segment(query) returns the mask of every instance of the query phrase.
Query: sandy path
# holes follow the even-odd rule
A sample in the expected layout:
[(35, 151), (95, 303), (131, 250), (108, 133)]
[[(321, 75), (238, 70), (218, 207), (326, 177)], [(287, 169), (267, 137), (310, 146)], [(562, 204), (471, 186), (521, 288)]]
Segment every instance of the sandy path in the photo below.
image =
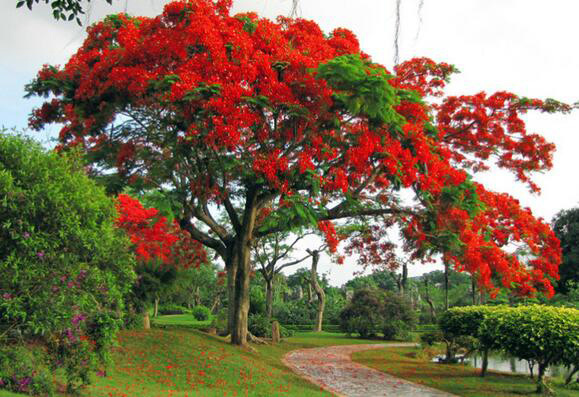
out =
[(454, 395), (400, 379), (351, 361), (351, 354), (360, 351), (389, 347), (400, 347), (413, 346), (413, 344), (403, 343), (383, 344), (332, 346), (328, 347), (296, 350), (287, 353), (282, 362), (301, 376), (331, 392), (340, 396), (351, 397), (374, 397), (385, 396), (408, 397), (449, 397)]

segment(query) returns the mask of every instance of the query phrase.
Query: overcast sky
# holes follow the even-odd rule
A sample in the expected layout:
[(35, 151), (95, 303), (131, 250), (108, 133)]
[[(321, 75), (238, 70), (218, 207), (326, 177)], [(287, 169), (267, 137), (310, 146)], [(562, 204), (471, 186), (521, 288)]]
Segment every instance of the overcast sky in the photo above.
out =
[[(522, 96), (545, 98), (549, 97), (572, 103), (579, 101), (579, 53), (576, 49), (579, 28), (576, 19), (579, 14), (579, 2), (570, 0), (425, 0), (419, 13), (420, 0), (401, 0), (400, 60), (423, 56), (457, 65), (462, 73), (455, 75), (447, 91), (451, 94), (472, 94), (482, 91), (508, 90)], [(0, 4), (0, 54), (0, 126), (24, 128), (29, 113), (40, 101), (23, 99), (23, 86), (32, 79), (43, 64), (64, 64), (80, 45), (84, 37), (84, 29), (73, 23), (57, 22), (50, 17), (48, 5), (38, 4), (31, 13), (25, 7), (16, 10), (14, 0), (2, 0)], [(558, 211), (579, 205), (579, 153), (577, 149), (579, 118), (578, 111), (570, 115), (531, 114), (526, 117), (528, 131), (541, 133), (557, 146), (552, 171), (534, 177), (543, 191), (540, 196), (529, 194), (525, 186), (516, 183), (510, 175), (494, 171), (477, 178), (492, 190), (508, 192), (549, 222)], [(327, 33), (336, 27), (347, 27), (358, 36), (362, 49), (376, 61), (391, 69), (393, 65), (393, 43), (395, 20), (395, 0), (300, 0), (299, 14), (304, 18), (314, 19)], [(92, 0), (89, 20), (95, 21), (110, 13), (125, 11), (134, 15), (158, 15), (167, 1), (155, 0), (113, 0), (114, 6), (107, 5), (104, 0)], [(272, 18), (280, 14), (289, 15), (293, 0), (234, 0), (234, 12), (255, 11), (262, 16)], [(319, 271), (329, 273), (332, 284), (340, 285), (349, 278), (356, 269), (351, 263), (340, 266), (323, 259)], [(56, 128), (35, 134), (38, 139), (45, 141), (57, 132)], [(410, 269), (411, 276), (432, 268), (418, 264)]]

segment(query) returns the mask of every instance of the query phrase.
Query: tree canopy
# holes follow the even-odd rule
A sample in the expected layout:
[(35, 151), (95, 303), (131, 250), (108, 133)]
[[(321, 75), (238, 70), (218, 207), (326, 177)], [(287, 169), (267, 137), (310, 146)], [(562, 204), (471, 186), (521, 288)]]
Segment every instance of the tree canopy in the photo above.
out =
[[(27, 88), (28, 94), (52, 97), (30, 117), (30, 125), (39, 130), (49, 123), (63, 123), (59, 149), (82, 146), (94, 170), (115, 191), (130, 183), (135, 188), (169, 188), (181, 207), (177, 217), (183, 230), (224, 259), (228, 278), (232, 343), (244, 343), (248, 305), (250, 244), (261, 237), (299, 227), (316, 228), (323, 232), (330, 250), (335, 251), (340, 238), (334, 222), (374, 219), (385, 226), (398, 224), (409, 252), (418, 259), (440, 252), (457, 269), (475, 273), (481, 285), (493, 290), (495, 275), (503, 285), (528, 295), (540, 290), (553, 294), (549, 276), (556, 278), (560, 255), (559, 243), (551, 229), (508, 194), (490, 192), (469, 175), (495, 164), (510, 171), (536, 191), (530, 173), (550, 169), (553, 146), (539, 135), (527, 133), (521, 114), (529, 110), (567, 111), (571, 108), (556, 101), (522, 98), (507, 92), (444, 97), (444, 88), (451, 74), (457, 71), (453, 66), (419, 57), (401, 64), (391, 73), (360, 50), (355, 34), (340, 27), (326, 36), (313, 21), (280, 17), (274, 22), (250, 13), (229, 15), (231, 0), (197, 0), (168, 3), (162, 15), (152, 18), (113, 15), (90, 27), (84, 44), (64, 67), (45, 66)], [(514, 244), (526, 250), (526, 263), (507, 248)], [(381, 238), (370, 230), (364, 233), (362, 242)], [(414, 202), (401, 200), (403, 190), (413, 194)]]

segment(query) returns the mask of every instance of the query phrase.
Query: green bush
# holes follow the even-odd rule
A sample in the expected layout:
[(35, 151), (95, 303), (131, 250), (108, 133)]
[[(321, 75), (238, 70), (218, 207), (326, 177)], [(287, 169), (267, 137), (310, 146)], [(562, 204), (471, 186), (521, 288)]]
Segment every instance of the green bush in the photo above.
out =
[(83, 165), (71, 157), (63, 157), (55, 153), (47, 152), (31, 140), (0, 133), (0, 251), (0, 345), (25, 344), (30, 341), (47, 349), (52, 370), (65, 369), (68, 389), (72, 390), (88, 382), (90, 372), (100, 369), (107, 364), (108, 352), (121, 321), (117, 313), (122, 313), (125, 298), (134, 280), (134, 260), (128, 238), (114, 224), (116, 213), (113, 201), (106, 196), (105, 192), (84, 174)]
[(224, 335), (227, 333), (228, 321), (228, 312), (226, 308), (221, 308), (218, 312), (213, 318), (211, 324), (212, 327), (216, 328), (218, 334), (220, 335)]
[(43, 353), (37, 349), (31, 347), (17, 346), (4, 346), (0, 348), (0, 388), (20, 393), (26, 393), (34, 395), (43, 395), (54, 396), (54, 389), (50, 372), (46, 365), (47, 359)]
[(199, 321), (206, 321), (210, 319), (211, 317), (211, 313), (210, 309), (202, 305), (199, 305), (194, 307), (191, 311), (191, 313), (196, 320)]
[(373, 337), (382, 332), (384, 339), (406, 339), (415, 323), (415, 316), (408, 302), (401, 296), (392, 292), (375, 289), (362, 289), (355, 292), (350, 303), (340, 312), (341, 328), (344, 332), (351, 334), (357, 333), (363, 338)]

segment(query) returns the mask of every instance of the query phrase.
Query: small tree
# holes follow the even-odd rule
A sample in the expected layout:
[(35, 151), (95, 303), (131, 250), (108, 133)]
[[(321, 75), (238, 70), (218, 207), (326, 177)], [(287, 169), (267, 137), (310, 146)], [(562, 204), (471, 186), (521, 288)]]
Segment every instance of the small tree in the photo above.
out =
[(415, 325), (415, 316), (408, 302), (398, 294), (387, 291), (363, 289), (355, 292), (350, 303), (344, 308), (340, 315), (342, 330), (348, 333), (357, 333), (363, 338), (376, 336), (378, 333), (382, 333), (385, 339), (392, 339), (403, 336)]
[[(124, 297), (134, 280), (134, 258), (129, 249), (130, 243), (124, 234), (115, 227), (116, 212), (113, 201), (106, 196), (104, 191), (85, 175), (81, 163), (43, 150), (38, 144), (26, 139), (0, 133), (0, 346), (11, 346), (32, 341), (45, 345), (52, 371), (60, 367), (65, 367), (69, 389), (89, 382), (89, 373), (106, 364), (108, 352), (120, 323)], [(18, 377), (34, 376), (21, 372)]]
[(492, 344), (500, 349), (521, 359), (534, 362), (538, 364), (537, 389), (538, 394), (544, 392), (546, 388), (544, 381), (545, 372), (549, 365), (562, 364), (570, 366), (576, 365), (577, 354), (579, 343), (579, 310), (568, 308), (561, 308), (537, 305), (531, 305), (494, 310), (488, 313), (481, 325), (479, 332), (480, 339), (487, 345)]

